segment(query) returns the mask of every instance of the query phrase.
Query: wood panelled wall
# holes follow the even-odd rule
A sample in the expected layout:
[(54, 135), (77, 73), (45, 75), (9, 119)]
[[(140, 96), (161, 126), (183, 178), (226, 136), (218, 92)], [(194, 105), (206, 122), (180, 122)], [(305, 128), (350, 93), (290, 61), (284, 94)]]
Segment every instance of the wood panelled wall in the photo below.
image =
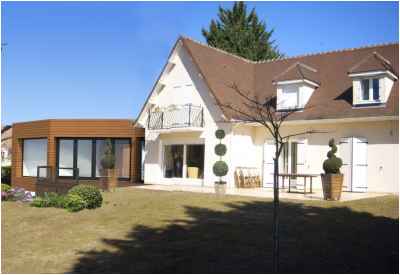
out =
[[(94, 119), (80, 120), (76, 119), (66, 120), (60, 119), (58, 120), (46, 120), (18, 123), (13, 124), (13, 144), (12, 149), (13, 153), (12, 164), (12, 185), (24, 188), (31, 191), (37, 191), (36, 181), (36, 177), (22, 177), (22, 155), (23, 139), (34, 138), (46, 138), (48, 142), (47, 165), (54, 167), (53, 168), (52, 180), (55, 181), (56, 153), (56, 140), (63, 137), (78, 138), (127, 138), (131, 139), (131, 156), (130, 179), (128, 185), (136, 183), (140, 181), (140, 140), (144, 138), (144, 128), (134, 128), (132, 120), (122, 119)], [(85, 180), (86, 183), (98, 184), (99, 180)], [(126, 186), (127, 181), (120, 182), (120, 186)], [(64, 185), (66, 180), (63, 180)]]

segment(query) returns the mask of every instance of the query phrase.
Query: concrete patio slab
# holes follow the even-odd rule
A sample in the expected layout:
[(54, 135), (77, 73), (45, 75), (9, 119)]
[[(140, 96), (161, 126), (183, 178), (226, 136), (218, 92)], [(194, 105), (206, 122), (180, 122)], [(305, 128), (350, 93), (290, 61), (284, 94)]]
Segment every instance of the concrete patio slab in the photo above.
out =
[[(135, 186), (131, 188), (152, 190), (169, 191), (192, 192), (199, 193), (203, 193), (214, 194), (215, 192), (214, 188), (212, 187), (185, 186), (179, 185), (167, 185), (147, 184), (143, 184), (145, 185)], [(227, 189), (225, 194), (230, 195), (243, 196), (265, 198), (273, 198), (273, 190), (270, 188), (262, 188), (240, 189), (234, 188), (236, 189)], [(280, 199), (299, 200), (323, 200), (323, 195), (322, 190), (314, 190), (314, 192), (310, 194), (296, 193), (288, 193), (287, 189), (280, 189)], [(388, 193), (376, 193), (370, 192), (366, 193), (342, 192), (341, 201), (349, 201), (382, 196), (389, 195)]]

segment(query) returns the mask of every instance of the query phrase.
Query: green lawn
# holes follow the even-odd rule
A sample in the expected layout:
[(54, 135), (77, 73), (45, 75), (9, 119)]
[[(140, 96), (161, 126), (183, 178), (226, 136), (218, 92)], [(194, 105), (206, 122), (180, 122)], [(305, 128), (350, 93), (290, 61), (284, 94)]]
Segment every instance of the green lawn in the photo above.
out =
[[(105, 202), (102, 208), (74, 213), (70, 213), (62, 209), (46, 208), (33, 208), (21, 203), (2, 202), (2, 273), (63, 273), (67, 272), (106, 273), (264, 273), (271, 272), (272, 250), (272, 205), (271, 200), (229, 196), (219, 199), (210, 194), (137, 190), (122, 188), (113, 193), (104, 193)], [(301, 273), (306, 272), (337, 273), (357, 272), (378, 273), (397, 273), (399, 251), (398, 242), (398, 197), (388, 196), (349, 202), (311, 202), (285, 201), (281, 203), (281, 272)]]

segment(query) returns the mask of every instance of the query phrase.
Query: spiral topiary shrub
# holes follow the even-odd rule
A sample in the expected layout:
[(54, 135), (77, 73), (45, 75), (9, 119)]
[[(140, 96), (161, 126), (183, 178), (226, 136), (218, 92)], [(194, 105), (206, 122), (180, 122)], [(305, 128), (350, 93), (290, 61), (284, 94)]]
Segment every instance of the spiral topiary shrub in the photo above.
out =
[(335, 153), (337, 152), (337, 147), (335, 144), (334, 138), (329, 140), (329, 145), (331, 148), (331, 149), (327, 154), (328, 159), (326, 159), (323, 163), (323, 170), (324, 170), (326, 174), (340, 174), (340, 169), (343, 164), (341, 159), (337, 157), (336, 157)]
[(106, 139), (105, 142), (105, 148), (103, 157), (100, 162), (103, 169), (113, 169), (115, 166), (115, 156), (113, 150), (112, 143), (111, 139)]
[(93, 209), (99, 207), (101, 207), (103, 200), (102, 195), (100, 191), (97, 187), (89, 185), (84, 185), (83, 184), (75, 186), (68, 191), (68, 195), (72, 195), (73, 194), (77, 195), (81, 197), (85, 203), (85, 207), (89, 209)]
[(225, 145), (220, 143), (221, 144), (217, 144), (215, 147), (215, 154), (219, 156), (224, 156), (226, 153), (227, 149)]

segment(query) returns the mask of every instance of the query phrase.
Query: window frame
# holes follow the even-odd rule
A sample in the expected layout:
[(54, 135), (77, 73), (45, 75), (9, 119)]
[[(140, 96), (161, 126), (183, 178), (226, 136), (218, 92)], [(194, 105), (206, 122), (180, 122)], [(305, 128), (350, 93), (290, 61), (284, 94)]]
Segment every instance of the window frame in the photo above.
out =
[(25, 146), (24, 141), (27, 140), (39, 140), (41, 139), (46, 140), (46, 148), (47, 146), (46, 155), (46, 167), (48, 164), (48, 143), (49, 145), (48, 138), (46, 137), (36, 137), (34, 138), (24, 138), (20, 139), (21, 143), (21, 165), (22, 163), (20, 170), (21, 168), (21, 173), (22, 177), (29, 178), (33, 178), (37, 177), (37, 175), (33, 176), (25, 176), (24, 173), (24, 156)]
[[(202, 182), (204, 181), (205, 163), (205, 154), (206, 154), (205, 150), (206, 150), (204, 142), (194, 141), (189, 141), (185, 142), (168, 142), (162, 143), (161, 148), (162, 158), (161, 156), (162, 162), (162, 179), (167, 181), (172, 180), (180, 180)], [(182, 177), (165, 177), (165, 148), (166, 146), (170, 146), (172, 145), (178, 145), (183, 146), (183, 158), (182, 173)], [(203, 146), (204, 151), (203, 160), (203, 178), (189, 178), (187, 175), (187, 146), (191, 146), (189, 145), (199, 145)]]
[[(381, 92), (380, 85), (381, 77), (375, 76), (371, 76), (373, 77), (368, 77), (362, 78), (358, 81), (360, 81), (360, 91), (358, 91), (360, 96), (358, 97), (360, 98), (358, 104), (367, 104), (382, 103), (381, 95), (382, 91)], [(364, 91), (363, 82), (365, 81), (368, 80), (368, 96), (369, 94), (368, 100), (364, 99)], [(374, 80), (378, 80), (378, 99), (374, 99), (374, 88), (373, 86)]]
[[(76, 170), (78, 162), (78, 140), (91, 140), (92, 147), (91, 166), (91, 177), (83, 177), (79, 176), (79, 179), (84, 180), (97, 180), (101, 178), (96, 176), (96, 145), (98, 140), (102, 140), (111, 139), (112, 143), (113, 151), (115, 151), (115, 140), (125, 140), (129, 142), (129, 177), (118, 177), (118, 181), (130, 181), (132, 173), (132, 169), (131, 165), (132, 159), (132, 143), (131, 138), (115, 138), (109, 137), (111, 138), (103, 137), (99, 138), (81, 137), (57, 137), (56, 144), (56, 169), (55, 173), (57, 178), (66, 179), (76, 179)], [(60, 140), (73, 140), (73, 168), (73, 176), (60, 176), (59, 173), (60, 166), (59, 168), (60, 144)]]

